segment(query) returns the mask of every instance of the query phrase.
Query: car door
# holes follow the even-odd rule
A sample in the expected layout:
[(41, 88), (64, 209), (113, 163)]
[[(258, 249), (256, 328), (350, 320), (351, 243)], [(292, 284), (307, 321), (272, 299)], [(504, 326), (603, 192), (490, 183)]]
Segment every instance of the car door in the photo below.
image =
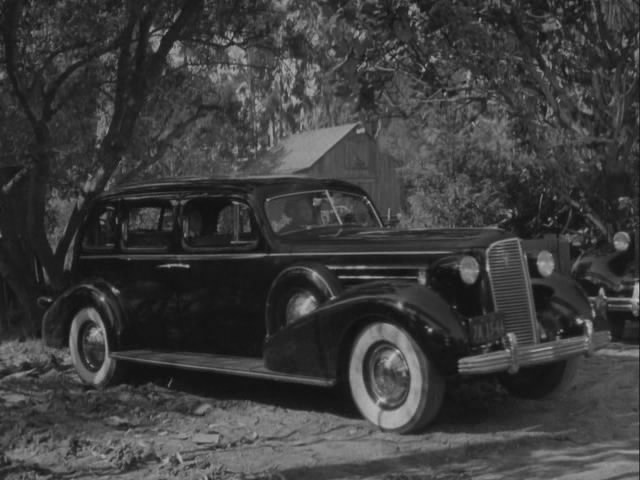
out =
[(74, 275), (73, 284), (85, 282), (102, 281), (120, 287), (124, 264), (119, 251), (118, 210), (119, 201), (115, 200), (105, 200), (93, 205), (79, 233), (80, 237), (76, 247), (78, 251), (73, 270)]
[(275, 273), (270, 267), (265, 254), (263, 241), (248, 203), (241, 199), (228, 196), (207, 196), (185, 199), (182, 210), (182, 234), (181, 243), (184, 253), (183, 261), (189, 265), (189, 280), (181, 286), (180, 295), (182, 334), (191, 351), (248, 356), (260, 356), (265, 335), (264, 306), (270, 282)]
[(177, 288), (186, 273), (186, 267), (177, 260), (175, 249), (177, 236), (176, 227), (176, 215), (179, 202), (172, 196), (154, 196), (145, 198), (124, 198), (121, 204), (121, 239), (120, 243), (122, 264), (120, 278), (116, 286), (120, 290), (128, 319), (126, 337), (133, 346), (145, 348), (167, 348), (174, 343), (179, 306), (177, 292)]

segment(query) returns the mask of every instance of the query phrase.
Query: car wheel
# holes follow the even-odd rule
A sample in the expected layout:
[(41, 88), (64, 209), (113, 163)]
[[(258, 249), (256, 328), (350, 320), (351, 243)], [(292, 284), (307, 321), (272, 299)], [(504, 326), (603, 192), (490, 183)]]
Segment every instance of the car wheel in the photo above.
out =
[(110, 384), (115, 383), (122, 373), (122, 365), (116, 360), (110, 357), (107, 333), (107, 327), (99, 311), (93, 307), (85, 307), (78, 311), (72, 319), (69, 334), (69, 345), (72, 362), (79, 376), (83, 382), (99, 388), (105, 387)]
[(517, 373), (512, 375), (506, 374), (500, 376), (500, 382), (510, 393), (517, 397), (529, 399), (540, 399), (565, 392), (572, 386), (581, 360), (577, 357), (566, 360), (560, 361), (549, 364), (523, 368)]
[(419, 431), (435, 418), (442, 404), (445, 387), (443, 379), (410, 334), (403, 329), (393, 324), (385, 322), (377, 322), (369, 325), (357, 336), (352, 348), (349, 363), (349, 385), (354, 402), (364, 417), (383, 430), (401, 433), (409, 433)]

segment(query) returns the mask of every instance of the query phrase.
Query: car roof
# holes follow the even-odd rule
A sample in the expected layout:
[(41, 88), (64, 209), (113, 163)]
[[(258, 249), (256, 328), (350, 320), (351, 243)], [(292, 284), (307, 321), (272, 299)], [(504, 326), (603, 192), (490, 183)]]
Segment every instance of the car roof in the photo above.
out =
[(325, 178), (318, 178), (301, 175), (289, 175), (287, 176), (259, 176), (237, 177), (189, 177), (171, 178), (127, 184), (115, 188), (100, 195), (102, 199), (122, 196), (170, 193), (181, 193), (200, 192), (204, 190), (212, 190), (222, 192), (248, 193), (259, 191), (266, 197), (275, 195), (312, 189), (341, 189), (364, 194), (361, 188), (351, 183), (341, 180)]

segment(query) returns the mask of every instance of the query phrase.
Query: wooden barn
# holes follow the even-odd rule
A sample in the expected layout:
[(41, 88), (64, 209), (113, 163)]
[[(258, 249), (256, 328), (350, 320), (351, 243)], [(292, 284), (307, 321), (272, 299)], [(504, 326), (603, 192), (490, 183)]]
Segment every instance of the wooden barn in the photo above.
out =
[(375, 139), (358, 123), (352, 123), (335, 127), (324, 128), (292, 135), (283, 140), (270, 150), (269, 158), (273, 166), (271, 171), (276, 174), (303, 174), (315, 177), (327, 177), (347, 180), (360, 186), (368, 192), (384, 217), (396, 215), (402, 208), (402, 193), (401, 182), (396, 172), (395, 159), (380, 150)]

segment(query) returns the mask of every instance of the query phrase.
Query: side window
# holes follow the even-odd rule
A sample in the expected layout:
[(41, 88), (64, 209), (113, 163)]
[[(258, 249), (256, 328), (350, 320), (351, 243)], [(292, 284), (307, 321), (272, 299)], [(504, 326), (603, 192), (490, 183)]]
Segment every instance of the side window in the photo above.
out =
[(115, 206), (111, 204), (103, 204), (97, 206), (90, 214), (84, 229), (82, 241), (82, 247), (86, 250), (107, 250), (115, 248), (117, 227)]
[(219, 248), (232, 249), (240, 247), (249, 248), (256, 244), (258, 237), (249, 206), (243, 203), (228, 198), (213, 197), (193, 199), (186, 203), (183, 209), (182, 226), (184, 243), (187, 247), (196, 248)]
[(123, 224), (123, 247), (130, 249), (140, 249), (167, 250), (171, 243), (171, 236), (174, 225), (174, 213), (172, 205), (169, 201), (159, 201), (140, 202), (133, 202), (127, 205), (126, 212)]

